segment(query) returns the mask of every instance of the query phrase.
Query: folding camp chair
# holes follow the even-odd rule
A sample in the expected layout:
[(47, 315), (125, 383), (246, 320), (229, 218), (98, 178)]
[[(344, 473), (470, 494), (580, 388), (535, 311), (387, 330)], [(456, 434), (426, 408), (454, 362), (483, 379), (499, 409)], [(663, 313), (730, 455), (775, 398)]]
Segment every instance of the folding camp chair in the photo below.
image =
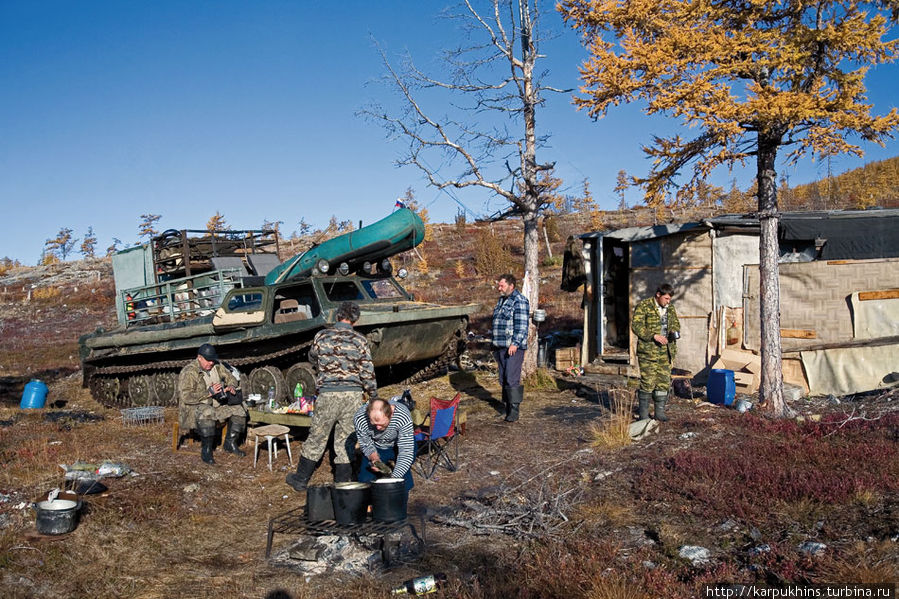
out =
[(458, 408), (461, 394), (457, 393), (452, 400), (443, 400), (432, 397), (430, 401), (430, 419), (428, 427), (423, 427), (415, 432), (415, 437), (419, 457), (418, 466), (420, 474), (429, 480), (436, 470), (441, 465), (451, 472), (457, 469), (459, 450), (457, 438), (458, 432), (456, 424)]

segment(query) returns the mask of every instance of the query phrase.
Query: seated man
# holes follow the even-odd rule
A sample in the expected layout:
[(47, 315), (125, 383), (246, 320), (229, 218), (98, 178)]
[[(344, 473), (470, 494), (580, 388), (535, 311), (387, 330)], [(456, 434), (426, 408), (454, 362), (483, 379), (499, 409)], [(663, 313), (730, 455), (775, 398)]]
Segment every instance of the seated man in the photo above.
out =
[(358, 479), (361, 483), (375, 480), (376, 475), (372, 470), (373, 465), (383, 467), (384, 462), (395, 460), (395, 466), (390, 470), (381, 472), (394, 478), (404, 478), (407, 493), (414, 485), (411, 470), (415, 457), (414, 429), (411, 414), (405, 405), (375, 398), (360, 407), (354, 417), (354, 425), (357, 439), (362, 451), (363, 457)]
[(216, 429), (216, 421), (229, 422), (223, 449), (240, 457), (247, 455), (238, 447), (240, 437), (246, 428), (247, 416), (239, 389), (239, 382), (232, 372), (219, 361), (215, 348), (210, 344), (202, 344), (198, 350), (197, 358), (182, 369), (179, 376), (179, 426), (182, 431), (196, 429), (201, 439), (201, 459), (208, 464), (214, 464), (213, 453)]

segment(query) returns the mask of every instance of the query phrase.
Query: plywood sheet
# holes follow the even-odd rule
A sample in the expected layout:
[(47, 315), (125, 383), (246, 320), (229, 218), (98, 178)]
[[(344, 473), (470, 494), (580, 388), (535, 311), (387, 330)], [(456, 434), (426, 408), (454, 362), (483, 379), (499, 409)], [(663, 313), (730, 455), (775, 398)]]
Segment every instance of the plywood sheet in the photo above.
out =
[(700, 232), (670, 235), (662, 238), (662, 262), (664, 267), (668, 269), (687, 268), (710, 268), (712, 264), (712, 243), (708, 231), (704, 230)]

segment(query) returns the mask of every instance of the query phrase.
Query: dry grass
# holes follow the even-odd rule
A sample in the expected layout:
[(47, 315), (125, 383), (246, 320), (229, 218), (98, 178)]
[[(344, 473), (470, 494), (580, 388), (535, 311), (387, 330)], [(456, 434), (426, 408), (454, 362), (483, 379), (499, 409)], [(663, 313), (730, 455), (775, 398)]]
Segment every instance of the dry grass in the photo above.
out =
[(619, 528), (633, 524), (640, 520), (635, 512), (633, 506), (616, 499), (601, 499), (596, 501), (589, 501), (579, 506), (576, 517), (602, 527)]
[(528, 376), (524, 380), (524, 385), (528, 391), (540, 391), (555, 390), (559, 387), (556, 378), (550, 371), (544, 368), (538, 368), (535, 372)]
[(899, 556), (895, 548), (895, 542), (886, 540), (872, 543), (857, 541), (847, 548), (842, 555), (835, 558), (821, 567), (822, 579), (835, 583), (843, 583), (847, 581), (864, 584), (880, 584), (899, 581)]
[(614, 388), (609, 391), (610, 403), (610, 408), (601, 422), (590, 426), (590, 432), (591, 446), (606, 450), (613, 450), (631, 444), (630, 427), (633, 421), (634, 394), (626, 389)]

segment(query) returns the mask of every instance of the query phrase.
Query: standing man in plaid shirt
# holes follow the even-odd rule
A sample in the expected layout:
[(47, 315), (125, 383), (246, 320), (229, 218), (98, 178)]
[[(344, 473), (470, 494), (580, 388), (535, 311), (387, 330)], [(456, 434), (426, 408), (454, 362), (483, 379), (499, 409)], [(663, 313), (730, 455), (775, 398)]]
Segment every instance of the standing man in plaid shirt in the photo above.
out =
[(510, 274), (503, 274), (498, 278), (497, 287), (500, 297), (493, 311), (492, 330), (493, 353), (498, 365), (499, 381), (502, 387), (502, 395), (505, 408), (505, 422), (516, 422), (519, 417), (519, 406), (523, 399), (523, 385), (521, 385), (521, 372), (526, 349), (529, 321), (529, 303), (526, 297), (516, 289), (516, 278)]

